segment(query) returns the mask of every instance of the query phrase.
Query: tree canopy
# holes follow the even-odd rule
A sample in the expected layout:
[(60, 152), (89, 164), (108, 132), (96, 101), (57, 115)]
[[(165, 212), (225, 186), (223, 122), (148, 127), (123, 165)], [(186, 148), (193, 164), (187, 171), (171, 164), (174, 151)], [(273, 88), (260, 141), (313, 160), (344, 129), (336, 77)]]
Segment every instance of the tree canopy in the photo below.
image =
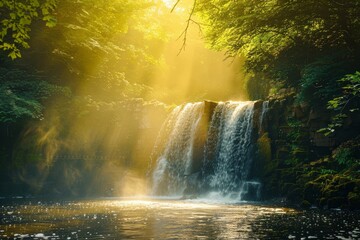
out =
[(11, 0), (4, 0), (0, 2), (1, 29), (0, 36), (0, 48), (8, 53), (8, 56), (13, 59), (21, 57), (21, 48), (29, 48), (29, 44), (28, 42), (30, 37), (31, 25), (35, 20), (43, 20), (48, 27), (54, 27), (56, 24), (56, 18), (52, 14), (56, 7), (56, 0), (20, 0), (15, 1)]
[(248, 1), (211, 0), (213, 1), (198, 0), (197, 10), (204, 22), (205, 36), (210, 46), (216, 49), (226, 49), (228, 56), (243, 55), (246, 59), (246, 67), (248, 71), (261, 77), (263, 81), (268, 80), (285, 82), (286, 86), (296, 86), (302, 95), (315, 92), (316, 99), (328, 100), (333, 92), (330, 88), (336, 88), (336, 81), (346, 74), (352, 73), (359, 67), (358, 63), (360, 40), (359, 30), (360, 20), (360, 4), (357, 0), (343, 1), (324, 0), (320, 1), (308, 0), (284, 0)]

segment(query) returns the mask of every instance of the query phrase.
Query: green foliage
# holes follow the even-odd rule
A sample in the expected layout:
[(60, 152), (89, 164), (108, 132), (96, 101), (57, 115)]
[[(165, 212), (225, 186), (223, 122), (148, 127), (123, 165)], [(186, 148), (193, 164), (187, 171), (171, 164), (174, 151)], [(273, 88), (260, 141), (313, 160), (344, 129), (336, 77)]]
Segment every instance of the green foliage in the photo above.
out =
[(304, 66), (302, 76), (300, 81), (301, 87), (297, 100), (301, 102), (304, 101), (309, 101), (318, 106), (322, 106), (327, 102), (335, 95), (339, 93), (340, 86), (337, 81), (340, 78), (347, 72), (348, 68), (348, 62), (344, 62), (344, 58), (338, 54), (333, 53), (331, 54), (327, 54), (308, 65)]
[(307, 133), (304, 129), (304, 124), (300, 121), (296, 119), (292, 118), (289, 118), (287, 122), (288, 126), (288, 130), (287, 130), (285, 138), (286, 142), (286, 145), (289, 150), (289, 156), (285, 161), (287, 165), (294, 166), (299, 164), (300, 163), (308, 161), (307, 157), (308, 153), (306, 139), (307, 141)]
[(270, 85), (270, 81), (269, 80), (265, 78), (265, 76), (256, 75), (254, 76), (249, 78), (246, 83), (246, 89), (251, 100), (264, 99), (268, 96), (269, 92)]
[(342, 94), (328, 101), (328, 109), (332, 110), (336, 114), (332, 118), (330, 124), (325, 128), (318, 130), (326, 135), (329, 135), (333, 133), (338, 129), (342, 127), (344, 123), (344, 120), (359, 112), (360, 96), (360, 72), (356, 72), (353, 74), (349, 74), (337, 81), (341, 84), (342, 88)]
[[(114, 1), (110, 4), (106, 0), (97, 1), (93, 0), (85, 1), (74, 1), (68, 0), (60, 2), (57, 11), (59, 15), (58, 20), (60, 26), (51, 30), (50, 35), (56, 36), (63, 35), (61, 39), (53, 39), (53, 44), (56, 50), (55, 54), (69, 61), (79, 64), (80, 59), (84, 63), (90, 63), (87, 61), (83, 61), (82, 57), (91, 55), (94, 60), (100, 60), (105, 64), (122, 61), (130, 61), (135, 58), (144, 65), (152, 61), (157, 62), (147, 53), (151, 52), (145, 50), (146, 41), (141, 41), (147, 37), (147, 33), (143, 33), (136, 30), (142, 27), (149, 27), (152, 23), (141, 21), (141, 15), (152, 6), (149, 1), (134, 1), (120, 0)], [(78, 54), (74, 54), (75, 49)]]
[(285, 87), (295, 87), (298, 91), (300, 101), (306, 101), (321, 107), (341, 90), (336, 80), (348, 73), (357, 69), (359, 59), (360, 37), (358, 30), (360, 26), (360, 2), (356, 0), (350, 0), (339, 3), (335, 1), (298, 0), (288, 1), (277, 1), (271, 0), (259, 1), (199, 0), (196, 8), (198, 13), (204, 21), (205, 38), (210, 46), (218, 50), (225, 50), (229, 56), (241, 55), (246, 58), (246, 67), (249, 72), (263, 75), (263, 79), (269, 79), (273, 82), (284, 83)]
[(291, 129), (291, 131), (289, 131), (288, 136), (289, 140), (292, 139), (294, 141), (298, 141), (303, 134), (302, 127), (303, 129), (303, 125), (302, 122), (294, 118), (289, 118), (287, 124), (288, 122), (288, 125)]
[(41, 119), (43, 115), (44, 105), (43, 106), (45, 100), (55, 95), (70, 95), (69, 89), (51, 84), (45, 81), (40, 77), (20, 70), (10, 70), (0, 68), (0, 122), (5, 123), (18, 121), (22, 119)]
[[(68, 85), (76, 89), (86, 89), (86, 94), (93, 94), (112, 85), (114, 89), (122, 90), (116, 87), (118, 83), (117, 74), (135, 88), (144, 88), (143, 84), (148, 82), (155, 70), (161, 63), (161, 57), (158, 50), (163, 43), (163, 36), (151, 35), (150, 29), (158, 29), (159, 23), (147, 20), (157, 14), (153, 1), (142, 0), (138, 1), (118, 0), (110, 2), (104, 0), (98, 1), (94, 0), (80, 1), (65, 0), (58, 2), (57, 6), (53, 13), (57, 20), (57, 25), (49, 29), (39, 22), (33, 22), (30, 39), (31, 49), (22, 52), (24, 56), (14, 63), (38, 71), (45, 76), (59, 76), (62, 85)], [(94, 79), (98, 81), (95, 88), (91, 85)], [(90, 93), (91, 87), (94, 91)], [(145, 20), (145, 15), (149, 17)], [(115, 83), (110, 83), (113, 79)]]
[(322, 175), (331, 174), (335, 174), (338, 173), (334, 170), (330, 169), (320, 169), (320, 174)]
[(342, 84), (343, 95), (335, 98), (329, 101), (328, 106), (329, 109), (340, 111), (344, 111), (345, 110), (349, 112), (354, 112), (359, 111), (359, 105), (358, 105), (360, 98), (360, 72), (355, 72), (357, 73), (347, 75), (343, 78), (339, 80), (340, 84)]
[[(201, 0), (198, 5), (198, 10), (203, 18), (210, 24), (207, 27), (207, 38), (210, 44), (217, 48), (228, 50), (230, 54), (236, 55), (240, 52), (256, 62), (264, 62), (265, 59), (276, 58), (280, 53), (289, 48), (300, 43), (306, 43), (317, 48), (323, 48), (333, 44), (339, 46), (351, 43), (349, 38), (356, 37), (356, 30), (359, 25), (358, 18), (359, 20), (360, 3), (354, 0), (346, 2), (339, 7), (338, 3), (331, 1), (325, 1), (319, 2), (314, 0), (277, 1), (270, 0), (262, 1), (233, 1), (225, 0), (221, 1), (215, 0)], [(346, 29), (348, 32), (337, 35)], [(330, 27), (334, 31), (328, 31)], [(265, 68), (269, 65), (261, 67)]]
[(340, 148), (336, 153), (334, 157), (337, 162), (341, 165), (350, 166), (353, 164), (354, 160), (352, 157), (352, 154), (351, 149), (347, 148)]
[(30, 37), (31, 25), (34, 20), (41, 19), (45, 22), (47, 27), (54, 27), (56, 24), (56, 20), (52, 14), (56, 7), (56, 0), (2, 0), (0, 3), (0, 12), (1, 20), (0, 24), (1, 28), (0, 35), (0, 49), (8, 53), (8, 56), (13, 59), (21, 57), (21, 48), (28, 48), (30, 47), (28, 42)]

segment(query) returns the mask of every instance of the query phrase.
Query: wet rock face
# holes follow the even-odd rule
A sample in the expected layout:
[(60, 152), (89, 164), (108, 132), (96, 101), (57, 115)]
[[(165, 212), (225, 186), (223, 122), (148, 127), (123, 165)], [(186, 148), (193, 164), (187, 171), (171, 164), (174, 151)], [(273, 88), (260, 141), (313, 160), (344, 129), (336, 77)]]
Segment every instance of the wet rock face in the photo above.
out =
[(206, 140), (208, 136), (208, 130), (215, 107), (216, 108), (217, 104), (216, 102), (208, 101), (204, 101), (204, 108), (203, 113), (200, 119), (197, 127), (195, 136), (193, 154), (193, 158), (191, 174), (198, 173), (203, 165), (204, 154), (204, 151)]
[[(265, 121), (265, 129), (259, 132), (258, 145), (258, 153), (262, 170), (263, 191), (265, 198), (284, 197), (290, 202), (300, 204), (304, 206), (314, 205), (326, 208), (334, 208), (338, 207), (356, 209), (360, 209), (360, 159), (360, 154), (356, 155), (355, 149), (360, 149), (355, 143), (338, 145), (346, 139), (353, 139), (354, 133), (347, 134), (346, 129), (333, 137), (325, 136), (317, 131), (327, 125), (331, 116), (325, 110), (315, 109), (306, 104), (300, 104), (290, 99), (270, 99), (268, 116)], [(342, 150), (333, 152), (334, 148)]]

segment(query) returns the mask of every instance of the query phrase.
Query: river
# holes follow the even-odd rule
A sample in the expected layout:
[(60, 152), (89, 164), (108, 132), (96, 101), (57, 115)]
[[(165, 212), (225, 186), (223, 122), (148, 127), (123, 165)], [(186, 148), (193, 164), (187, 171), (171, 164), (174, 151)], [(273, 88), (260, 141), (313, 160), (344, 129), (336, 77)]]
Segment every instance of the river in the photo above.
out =
[(32, 199), (2, 199), (0, 203), (0, 239), (7, 239), (360, 239), (360, 213), (340, 210), (319, 210), (315, 209), (304, 211), (287, 208), (255, 203), (224, 203), (206, 200), (181, 200), (161, 198), (154, 199), (148, 198), (101, 198), (103, 199), (60, 201), (47, 201)]

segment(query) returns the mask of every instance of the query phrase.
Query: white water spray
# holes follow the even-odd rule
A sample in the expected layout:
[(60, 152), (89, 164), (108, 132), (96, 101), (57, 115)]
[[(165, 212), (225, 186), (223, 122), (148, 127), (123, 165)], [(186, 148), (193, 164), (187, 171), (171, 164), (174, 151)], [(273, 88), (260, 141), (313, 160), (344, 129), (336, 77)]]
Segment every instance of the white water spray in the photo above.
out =
[[(212, 112), (212, 116), (207, 128), (206, 140), (202, 145), (204, 150), (201, 167), (197, 172), (193, 172), (194, 156), (194, 149), (197, 132), (204, 113), (205, 103), (191, 103), (175, 108), (166, 121), (159, 135), (157, 148), (164, 147), (157, 154), (155, 167), (152, 174), (153, 190), (153, 195), (182, 196), (191, 193), (192, 197), (195, 195), (199, 197), (221, 197), (225, 199), (240, 200), (259, 200), (261, 184), (250, 177), (254, 154), (254, 136), (253, 132), (254, 102), (234, 102), (218, 103)], [(260, 122), (267, 112), (263, 106)]]
[[(203, 113), (204, 103), (189, 103), (183, 106), (179, 106), (173, 110), (170, 117), (165, 124), (166, 128), (170, 128), (169, 135), (165, 137), (166, 140), (164, 149), (159, 155), (153, 175), (153, 195), (167, 195), (171, 196), (178, 195), (182, 195), (182, 194), (186, 187), (186, 181), (187, 177), (190, 173), (192, 162), (193, 149), (196, 130), (200, 119)], [(160, 138), (164, 137), (160, 133)]]

